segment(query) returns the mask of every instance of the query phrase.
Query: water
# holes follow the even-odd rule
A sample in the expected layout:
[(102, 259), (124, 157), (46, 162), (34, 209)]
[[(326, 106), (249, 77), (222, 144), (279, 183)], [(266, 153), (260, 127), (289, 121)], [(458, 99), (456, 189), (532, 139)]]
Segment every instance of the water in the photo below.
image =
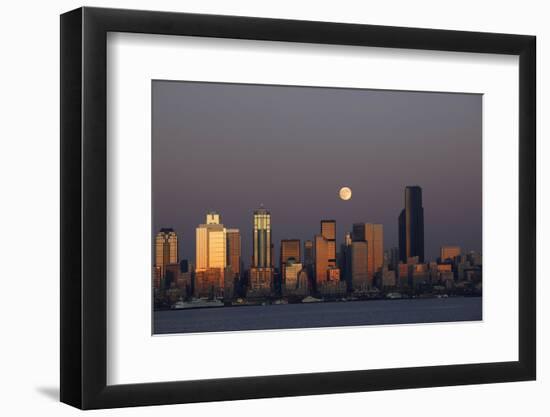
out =
[(425, 323), (440, 322), (473, 321), (482, 319), (482, 297), (461, 298), (457, 297), (442, 299), (432, 298), (426, 299), (378, 300), (346, 302), (318, 303), (258, 306), (229, 307), (159, 311), (154, 312), (154, 334), (226, 331), (305, 328), (368, 325)]

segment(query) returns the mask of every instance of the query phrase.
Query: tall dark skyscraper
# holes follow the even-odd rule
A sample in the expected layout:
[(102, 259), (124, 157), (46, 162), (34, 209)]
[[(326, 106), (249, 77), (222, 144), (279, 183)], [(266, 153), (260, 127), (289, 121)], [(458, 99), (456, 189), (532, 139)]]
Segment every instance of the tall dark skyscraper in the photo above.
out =
[(418, 186), (408, 186), (405, 188), (404, 203), (404, 208), (400, 213), (398, 222), (399, 238), (399, 253), (401, 262), (407, 262), (407, 258), (418, 256), (420, 264), (424, 262), (424, 221), (422, 201), (422, 189)]

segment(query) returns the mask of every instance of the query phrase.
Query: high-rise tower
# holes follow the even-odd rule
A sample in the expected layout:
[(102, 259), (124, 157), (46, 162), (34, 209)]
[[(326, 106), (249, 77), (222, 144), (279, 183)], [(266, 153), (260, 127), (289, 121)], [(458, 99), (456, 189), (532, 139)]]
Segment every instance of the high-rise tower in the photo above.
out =
[(408, 258), (414, 257), (418, 256), (419, 262), (424, 263), (424, 221), (422, 201), (422, 189), (418, 186), (408, 186), (405, 188), (404, 201), (404, 208), (400, 214), (398, 223), (399, 237), (399, 246), (400, 260), (406, 264)]
[(226, 230), (221, 221), (219, 214), (214, 212), (209, 212), (206, 216), (206, 223), (199, 225), (196, 229), (196, 255), (195, 278), (195, 292), (197, 296), (211, 296), (223, 294), (225, 268), (227, 264), (227, 245)]
[(210, 211), (206, 216), (206, 224), (200, 224), (196, 229), (196, 271), (205, 270), (209, 268), (218, 268), (223, 270), (227, 264), (226, 241), (226, 230), (223, 224), (220, 223), (220, 218), (219, 214)]
[(272, 248), (271, 213), (262, 207), (254, 211), (253, 218), (253, 250), (252, 265), (250, 269), (249, 285), (249, 289), (256, 293), (265, 293), (273, 290), (273, 271)]
[(231, 266), (231, 270), (232, 274), (236, 276), (240, 276), (241, 272), (241, 235), (239, 229), (226, 229), (227, 245), (227, 265)]
[(336, 269), (336, 222), (333, 220), (321, 220), (321, 234), (315, 236), (315, 280), (318, 285), (328, 280), (329, 269)]
[(178, 264), (178, 237), (174, 230), (170, 228), (162, 228), (157, 234), (155, 240), (155, 267), (159, 268), (160, 278), (163, 278), (166, 272), (166, 266), (169, 264)]
[(271, 237), (271, 215), (269, 211), (263, 208), (261, 208), (254, 211), (253, 222), (253, 258), (252, 267), (261, 268), (272, 268), (271, 249), (272, 244)]

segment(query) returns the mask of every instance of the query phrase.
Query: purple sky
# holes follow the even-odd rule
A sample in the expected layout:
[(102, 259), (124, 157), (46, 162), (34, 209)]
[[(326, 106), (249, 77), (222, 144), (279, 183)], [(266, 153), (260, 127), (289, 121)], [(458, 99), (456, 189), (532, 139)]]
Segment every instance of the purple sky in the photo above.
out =
[[(384, 224), (384, 248), (397, 247), (397, 218), (402, 207), (405, 185), (420, 185), (423, 189), (426, 259), (436, 259), (441, 245), (460, 245), (463, 249), (482, 251), (482, 96), (473, 94), (429, 93), (398, 91), (163, 81), (153, 81), (152, 173), (153, 189), (153, 233), (162, 227), (174, 227), (180, 240), (180, 258), (195, 260), (195, 227), (204, 221), (205, 211), (216, 210), (221, 214), (225, 227), (241, 229), (243, 259), (248, 266), (252, 250), (252, 211), (262, 203), (272, 214), (273, 240), (277, 260), (281, 238), (311, 239), (319, 231), (321, 219), (336, 219), (338, 244), (354, 222), (371, 222)], [(345, 202), (337, 197), (341, 186), (350, 186), (353, 192), (352, 200)]]

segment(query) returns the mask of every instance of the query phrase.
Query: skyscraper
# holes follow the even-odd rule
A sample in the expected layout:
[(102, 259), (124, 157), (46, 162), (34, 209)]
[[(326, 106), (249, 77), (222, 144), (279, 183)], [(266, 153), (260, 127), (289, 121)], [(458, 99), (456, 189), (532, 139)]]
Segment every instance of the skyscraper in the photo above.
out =
[(315, 236), (315, 271), (316, 283), (321, 283), (327, 281), (328, 279), (329, 268), (333, 268), (336, 267), (336, 222), (333, 220), (321, 220), (321, 234)]
[(375, 274), (380, 271), (383, 265), (383, 252), (384, 248), (383, 239), (383, 224), (363, 223), (354, 223), (352, 230), (352, 241), (359, 242), (366, 241), (368, 245), (368, 274), (369, 280), (372, 280)]
[(250, 269), (249, 282), (249, 288), (252, 292), (259, 293), (265, 293), (269, 291), (273, 288), (273, 274), (271, 230), (271, 215), (269, 211), (262, 207), (254, 211), (253, 218), (253, 250), (252, 265)]
[(328, 244), (328, 259), (330, 266), (336, 266), (336, 222), (333, 220), (321, 220), (321, 235), (327, 240)]
[(203, 270), (210, 268), (219, 268), (223, 270), (227, 266), (226, 237), (226, 230), (223, 224), (220, 224), (220, 215), (214, 212), (211, 212), (206, 214), (206, 224), (200, 224), (196, 229), (196, 271)]
[(272, 244), (271, 237), (271, 213), (263, 207), (254, 211), (253, 222), (253, 260), (252, 267), (259, 268), (272, 268), (272, 261), (271, 256), (272, 252), (271, 248)]
[(172, 228), (162, 228), (157, 234), (155, 240), (155, 266), (159, 268), (160, 279), (164, 278), (166, 271), (166, 266), (169, 264), (178, 264), (178, 236)]
[(371, 280), (377, 272), (381, 271), (384, 261), (383, 252), (384, 248), (383, 241), (383, 224), (378, 224), (366, 223), (365, 228), (366, 239), (368, 246), (368, 272), (369, 280)]
[(281, 240), (280, 255), (280, 271), (282, 278), (284, 284), (286, 277), (286, 267), (290, 260), (294, 263), (301, 265), (300, 246), (300, 239), (285, 239)]
[(321, 235), (315, 235), (315, 282), (318, 284), (326, 281), (327, 273), (329, 266), (329, 256), (328, 241)]
[(231, 272), (236, 276), (240, 276), (241, 270), (241, 235), (239, 229), (226, 229), (227, 245), (227, 265), (231, 267)]
[(366, 290), (369, 284), (368, 267), (368, 245), (366, 241), (353, 241), (351, 245), (351, 282), (353, 290)]
[(301, 263), (300, 248), (300, 239), (283, 239), (281, 241), (280, 256), (280, 260), (281, 266), (289, 260), (293, 257), (296, 263)]
[(418, 256), (420, 264), (424, 262), (424, 221), (422, 201), (422, 189), (418, 186), (408, 186), (405, 188), (404, 201), (404, 208), (401, 212), (398, 221), (400, 258), (402, 262), (407, 262), (407, 258)]
[(223, 292), (224, 284), (224, 275), (227, 262), (227, 243), (226, 230), (223, 224), (220, 223), (221, 219), (218, 213), (210, 212), (206, 216), (206, 223), (199, 225), (196, 229), (196, 262), (195, 291), (198, 296), (213, 295), (218, 295)]

